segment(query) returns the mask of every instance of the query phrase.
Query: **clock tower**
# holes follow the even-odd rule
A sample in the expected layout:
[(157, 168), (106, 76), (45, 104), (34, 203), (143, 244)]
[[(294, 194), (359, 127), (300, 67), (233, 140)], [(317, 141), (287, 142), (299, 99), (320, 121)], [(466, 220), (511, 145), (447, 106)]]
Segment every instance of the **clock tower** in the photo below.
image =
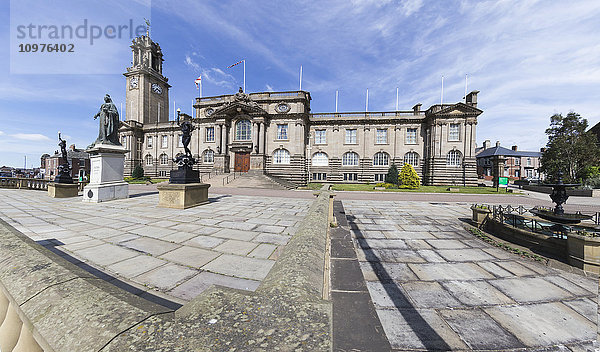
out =
[(126, 121), (132, 120), (140, 123), (147, 124), (163, 123), (169, 121), (169, 102), (168, 91), (171, 86), (167, 83), (169, 78), (164, 77), (162, 73), (163, 54), (158, 43), (152, 41), (148, 33), (134, 39), (131, 46), (132, 52), (132, 66), (127, 68), (127, 72), (123, 74), (126, 78)]

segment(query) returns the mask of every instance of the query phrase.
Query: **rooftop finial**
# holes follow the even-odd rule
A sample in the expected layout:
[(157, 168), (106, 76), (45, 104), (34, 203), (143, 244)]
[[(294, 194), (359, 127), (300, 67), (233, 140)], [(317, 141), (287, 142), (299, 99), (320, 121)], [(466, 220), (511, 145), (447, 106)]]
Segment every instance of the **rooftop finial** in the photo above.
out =
[(146, 26), (146, 35), (149, 39), (150, 35), (149, 33), (150, 31), (150, 21), (148, 19), (144, 18), (144, 19)]

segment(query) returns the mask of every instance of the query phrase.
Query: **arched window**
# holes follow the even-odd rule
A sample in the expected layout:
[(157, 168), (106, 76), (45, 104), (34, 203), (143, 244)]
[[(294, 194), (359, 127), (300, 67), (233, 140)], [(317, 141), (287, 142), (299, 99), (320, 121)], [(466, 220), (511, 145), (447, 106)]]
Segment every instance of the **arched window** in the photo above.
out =
[(404, 163), (407, 164), (414, 166), (412, 167), (417, 167), (419, 163), (419, 155), (415, 152), (407, 152), (404, 156)]
[(214, 163), (214, 151), (209, 149), (203, 153), (203, 163)]
[(277, 149), (273, 154), (273, 163), (276, 164), (290, 164), (290, 154), (287, 150), (283, 149)]
[(348, 152), (344, 154), (343, 153), (342, 161), (342, 165), (345, 166), (358, 166), (359, 161), (359, 157), (357, 153), (353, 152)]
[(160, 165), (167, 165), (169, 164), (169, 160), (167, 154), (163, 154), (165, 153), (161, 154), (159, 158), (160, 162)]
[(328, 166), (328, 157), (326, 153), (322, 152), (318, 152), (314, 154), (313, 153), (312, 162), (312, 166)]
[(236, 123), (236, 137), (235, 139), (239, 141), (243, 141), (250, 140), (251, 138), (251, 122), (248, 120), (241, 120)]
[(388, 166), (389, 164), (389, 156), (387, 153), (383, 152), (379, 152), (375, 154), (373, 160), (373, 165), (376, 166)]
[(152, 166), (153, 164), (153, 159), (151, 155), (147, 155), (145, 158), (145, 162), (147, 166)]
[(452, 166), (457, 167), (461, 165), (461, 162), (462, 156), (460, 152), (456, 150), (451, 150), (447, 155), (446, 165), (448, 166)]

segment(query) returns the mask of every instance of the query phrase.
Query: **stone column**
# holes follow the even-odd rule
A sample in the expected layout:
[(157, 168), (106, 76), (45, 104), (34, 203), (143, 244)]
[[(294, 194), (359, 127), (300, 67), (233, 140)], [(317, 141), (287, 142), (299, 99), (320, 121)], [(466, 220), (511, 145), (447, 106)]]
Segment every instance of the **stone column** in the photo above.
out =
[(265, 152), (265, 124), (264, 122), (260, 122), (259, 125), (259, 152), (260, 154), (264, 154)]
[(227, 127), (226, 125), (222, 125), (221, 130), (221, 146), (222, 154), (226, 154), (227, 136)]
[(220, 154), (222, 153), (221, 144), (221, 125), (215, 124), (215, 139), (216, 145), (218, 149), (218, 154)]
[(252, 124), (252, 149), (251, 154), (256, 154), (259, 152), (255, 149), (258, 145), (258, 123), (254, 122)]

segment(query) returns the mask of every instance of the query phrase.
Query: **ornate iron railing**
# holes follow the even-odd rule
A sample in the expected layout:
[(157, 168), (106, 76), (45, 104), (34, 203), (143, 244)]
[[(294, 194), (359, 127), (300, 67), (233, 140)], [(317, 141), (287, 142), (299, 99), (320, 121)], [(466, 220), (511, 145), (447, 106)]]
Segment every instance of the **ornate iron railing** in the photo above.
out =
[(472, 207), (477, 208), (485, 208), (491, 211), (492, 219), (498, 222), (510, 225), (514, 227), (545, 235), (563, 239), (566, 239), (569, 232), (583, 231), (600, 236), (600, 229), (599, 225), (600, 213), (596, 212), (592, 217), (593, 223), (587, 223), (572, 225), (560, 224), (550, 221), (537, 218), (537, 217), (526, 215), (529, 211), (529, 208), (522, 205), (515, 206), (511, 205), (495, 205), (491, 206), (486, 204), (473, 204)]

